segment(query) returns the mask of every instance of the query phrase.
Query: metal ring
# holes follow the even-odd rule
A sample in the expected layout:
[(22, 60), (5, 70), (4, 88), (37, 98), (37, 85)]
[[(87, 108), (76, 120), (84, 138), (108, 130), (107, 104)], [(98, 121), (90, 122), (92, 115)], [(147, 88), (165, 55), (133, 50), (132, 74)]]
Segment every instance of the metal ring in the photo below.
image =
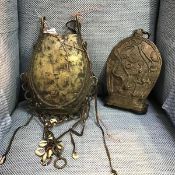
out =
[(24, 91), (28, 88), (27, 87), (25, 83), (23, 83), (22, 86), (21, 86)]
[[(61, 157), (57, 157), (54, 161), (54, 167), (58, 169), (62, 169), (66, 167), (67, 163), (67, 160), (65, 158)], [(57, 162), (60, 161), (61, 160), (65, 163), (62, 165), (58, 165)]]
[(28, 91), (27, 90), (24, 94), (24, 96), (26, 100), (30, 100), (32, 98), (27, 96), (30, 95), (30, 92)]

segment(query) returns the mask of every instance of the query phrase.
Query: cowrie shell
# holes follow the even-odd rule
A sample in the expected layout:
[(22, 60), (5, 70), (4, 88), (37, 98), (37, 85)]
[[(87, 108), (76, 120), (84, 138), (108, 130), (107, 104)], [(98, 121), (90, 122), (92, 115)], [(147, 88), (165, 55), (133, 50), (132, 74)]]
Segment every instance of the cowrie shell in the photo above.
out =
[(47, 160), (47, 153), (46, 153), (42, 156), (41, 161), (44, 162)]
[(41, 140), (39, 143), (40, 148), (41, 147), (45, 147), (47, 145), (47, 141), (45, 140)]
[(79, 156), (77, 152), (74, 152), (72, 155), (73, 159), (76, 160), (80, 157)]
[(49, 140), (53, 140), (53, 136), (51, 135), (49, 136), (48, 137)]
[(45, 153), (45, 152), (44, 148), (38, 148), (35, 150), (35, 154), (40, 157), (41, 155), (42, 157)]
[(4, 156), (0, 156), (0, 165), (4, 164), (6, 157)]
[(63, 142), (60, 142), (59, 144), (63, 149), (64, 145)]
[(47, 158), (50, 158), (52, 156), (53, 152), (50, 148), (47, 153)]
[(63, 146), (59, 144), (57, 144), (57, 147), (60, 151), (63, 147)]

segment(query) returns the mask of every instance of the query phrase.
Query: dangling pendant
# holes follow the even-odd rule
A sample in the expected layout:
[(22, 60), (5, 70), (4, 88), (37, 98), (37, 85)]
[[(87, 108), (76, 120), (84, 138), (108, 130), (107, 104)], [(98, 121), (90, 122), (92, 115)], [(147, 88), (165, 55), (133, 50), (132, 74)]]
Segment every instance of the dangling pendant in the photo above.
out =
[(77, 152), (73, 152), (72, 157), (75, 161), (76, 160), (80, 157), (79, 156)]
[(161, 70), (162, 60), (159, 52), (155, 44), (148, 39), (144, 38), (145, 33), (149, 37), (148, 33), (143, 31), (143, 29), (139, 29), (134, 32), (134, 35), (121, 41), (121, 42), (114, 47), (107, 61), (107, 83), (108, 97), (106, 101), (107, 105), (113, 106), (133, 111), (139, 113), (146, 113), (147, 109), (146, 99), (149, 94), (154, 86), (159, 75)]

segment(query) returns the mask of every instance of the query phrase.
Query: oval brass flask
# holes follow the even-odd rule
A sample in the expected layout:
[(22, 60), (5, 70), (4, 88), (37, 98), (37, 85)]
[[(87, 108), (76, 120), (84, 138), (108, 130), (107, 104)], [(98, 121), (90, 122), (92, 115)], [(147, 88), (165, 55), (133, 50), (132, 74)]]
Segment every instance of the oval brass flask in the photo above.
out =
[(155, 44), (148, 39), (144, 38), (144, 34), (149, 34), (141, 29), (135, 31), (134, 35), (119, 42), (112, 50), (107, 61), (107, 84), (108, 96), (106, 101), (107, 105), (114, 106), (134, 111), (134, 112), (143, 113), (147, 112), (147, 107), (146, 100), (149, 94), (154, 86), (159, 75), (161, 70), (162, 60), (159, 52)]
[[(87, 54), (86, 49), (86, 45), (81, 38), (80, 31), (80, 27), (77, 19), (76, 27), (77, 31), (63, 36), (55, 33), (51, 33), (44, 25), (42, 31), (36, 44), (34, 48), (33, 56), (28, 70), (25, 74), (25, 78), (27, 79), (27, 88), (26, 97), (28, 97), (36, 108), (41, 111), (53, 114), (73, 114), (77, 113), (85, 100), (85, 98), (89, 96), (90, 92), (91, 85), (93, 74), (92, 76), (90, 61)], [(45, 23), (43, 20), (43, 26)]]

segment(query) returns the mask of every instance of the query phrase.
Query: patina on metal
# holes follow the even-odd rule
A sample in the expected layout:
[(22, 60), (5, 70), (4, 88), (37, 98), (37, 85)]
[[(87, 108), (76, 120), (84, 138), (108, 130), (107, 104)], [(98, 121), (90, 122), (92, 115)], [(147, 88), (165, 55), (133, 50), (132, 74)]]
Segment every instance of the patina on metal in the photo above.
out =
[(160, 73), (162, 62), (161, 56), (155, 44), (148, 39), (143, 36), (147, 35), (149, 39), (149, 33), (143, 31), (143, 29), (139, 29), (134, 32), (133, 36), (127, 38), (118, 43), (112, 50), (107, 61), (107, 67), (106, 71), (107, 81), (107, 86), (108, 96), (106, 100), (106, 104), (108, 105), (125, 109), (142, 114), (146, 113), (148, 104), (147, 106), (146, 100), (151, 91), (155, 84)]
[(75, 33), (68, 34), (64, 36), (59, 35), (50, 33), (45, 24), (44, 18), (42, 18), (42, 24), (41, 33), (39, 39), (34, 47), (34, 51), (31, 63), (29, 68), (26, 73), (23, 74), (23, 79), (27, 86), (26, 91), (25, 96), (38, 111), (46, 112), (52, 114), (73, 114), (79, 112), (80, 108), (86, 97), (90, 95), (90, 89), (94, 82), (94, 77), (91, 71), (91, 64), (88, 56), (86, 50), (86, 43), (82, 42), (80, 31), (80, 23), (76, 21), (70, 21), (76, 23), (76, 29)]

